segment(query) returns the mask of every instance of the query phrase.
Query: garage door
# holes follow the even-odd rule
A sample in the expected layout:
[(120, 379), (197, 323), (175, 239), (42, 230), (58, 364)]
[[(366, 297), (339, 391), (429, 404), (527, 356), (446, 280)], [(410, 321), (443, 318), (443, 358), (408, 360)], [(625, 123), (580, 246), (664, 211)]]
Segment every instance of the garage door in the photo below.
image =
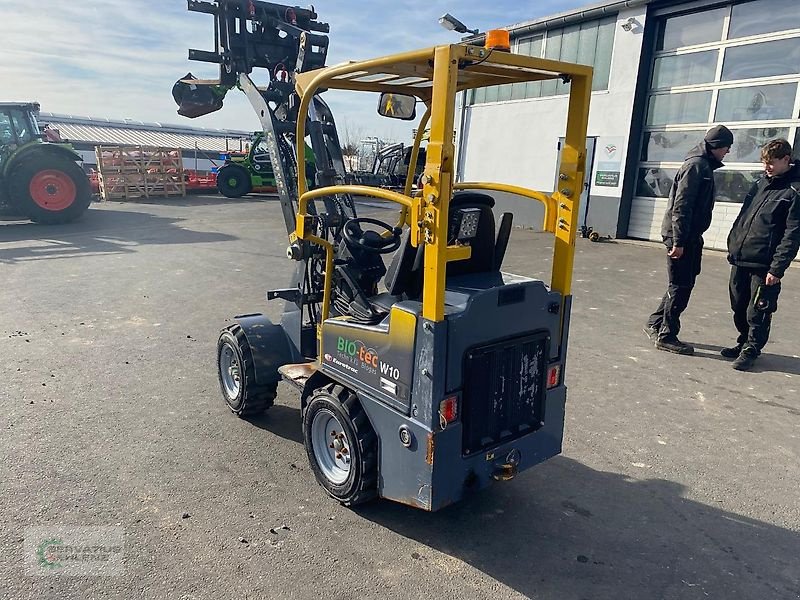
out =
[[(655, 241), (661, 241), (661, 228), (662, 220), (667, 204), (666, 199), (658, 198), (637, 198), (633, 203), (630, 220), (628, 236), (632, 238)], [(705, 247), (722, 250), (726, 249), (726, 242), (728, 233), (740, 209), (741, 204), (718, 202), (715, 206), (711, 226), (704, 236), (705, 242)]]
[(705, 131), (715, 124), (726, 124), (733, 132), (736, 139), (723, 169), (716, 171), (717, 201), (711, 228), (706, 236), (707, 247), (724, 249), (728, 232), (752, 183), (761, 176), (760, 147), (771, 139), (784, 138), (793, 143), (796, 156), (800, 145), (800, 16), (796, 0), (751, 0), (688, 13), (678, 7), (656, 21), (657, 45), (651, 61), (650, 84), (628, 235), (638, 239), (660, 240), (660, 227), (671, 183), (687, 152), (702, 140)]

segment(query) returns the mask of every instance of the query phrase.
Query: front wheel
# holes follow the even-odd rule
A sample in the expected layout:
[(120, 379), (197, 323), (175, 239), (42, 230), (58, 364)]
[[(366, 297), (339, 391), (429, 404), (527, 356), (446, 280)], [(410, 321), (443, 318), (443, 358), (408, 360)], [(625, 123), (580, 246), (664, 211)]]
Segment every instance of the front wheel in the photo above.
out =
[(304, 443), (312, 470), (317, 480), (330, 496), (347, 506), (357, 505), (375, 498), (377, 494), (377, 437), (355, 393), (338, 385), (314, 391), (303, 417), (303, 433)]
[(38, 152), (33, 156), (21, 160), (19, 165), (12, 168), (9, 179), (10, 196), (14, 211), (29, 218), (35, 222), (46, 224), (59, 224), (75, 220), (85, 212), (92, 201), (91, 188), (87, 177), (81, 168), (69, 158), (46, 152)]
[(218, 377), (223, 398), (231, 411), (241, 417), (258, 416), (272, 406), (277, 392), (277, 382), (270, 385), (258, 385), (255, 376), (255, 366), (250, 346), (244, 333), (240, 326), (233, 325), (222, 331), (219, 338), (217, 348)]
[(220, 193), (229, 198), (237, 198), (248, 194), (252, 189), (250, 176), (246, 169), (237, 165), (226, 165), (220, 169), (217, 175), (217, 186)]

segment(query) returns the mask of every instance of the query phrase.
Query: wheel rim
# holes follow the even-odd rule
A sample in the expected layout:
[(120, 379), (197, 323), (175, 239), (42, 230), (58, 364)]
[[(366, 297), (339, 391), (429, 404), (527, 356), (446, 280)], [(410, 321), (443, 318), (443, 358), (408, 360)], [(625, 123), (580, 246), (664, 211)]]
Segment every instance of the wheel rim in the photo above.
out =
[(234, 188), (238, 186), (238, 180), (239, 179), (234, 176), (230, 177), (229, 177), (227, 182), (229, 187)]
[(340, 485), (346, 481), (350, 473), (352, 456), (348, 439), (340, 422), (334, 414), (327, 410), (321, 410), (314, 415), (312, 423), (312, 445), (315, 459), (323, 475), (333, 484)]
[(69, 175), (59, 170), (50, 169), (38, 172), (31, 180), (29, 187), (30, 196), (38, 207), (51, 211), (61, 211), (73, 204), (77, 195), (77, 189), (75, 183)]
[(241, 385), (241, 377), (239, 361), (236, 353), (230, 345), (226, 343), (221, 350), (219, 356), (219, 371), (225, 392), (228, 398), (232, 400), (237, 398), (239, 394)]

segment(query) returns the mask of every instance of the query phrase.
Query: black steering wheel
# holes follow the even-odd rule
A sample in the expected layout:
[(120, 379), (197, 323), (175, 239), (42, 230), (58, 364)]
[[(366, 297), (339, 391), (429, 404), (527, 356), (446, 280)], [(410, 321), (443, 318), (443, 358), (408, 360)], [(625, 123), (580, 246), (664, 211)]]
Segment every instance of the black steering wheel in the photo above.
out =
[[(373, 218), (354, 218), (347, 221), (343, 229), (343, 236), (347, 244), (367, 252), (379, 254), (386, 254), (395, 251), (400, 246), (402, 229)], [(382, 228), (391, 235), (383, 237), (380, 232), (372, 230), (363, 230), (360, 224), (370, 224)]]

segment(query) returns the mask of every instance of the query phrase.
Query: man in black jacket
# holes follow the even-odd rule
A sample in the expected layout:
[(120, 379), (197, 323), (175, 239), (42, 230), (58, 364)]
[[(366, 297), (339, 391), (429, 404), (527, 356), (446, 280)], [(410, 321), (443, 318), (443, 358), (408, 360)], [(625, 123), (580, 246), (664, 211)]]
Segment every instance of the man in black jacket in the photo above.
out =
[(728, 259), (732, 266), (729, 285), (731, 305), (734, 315), (734, 323), (739, 333), (736, 346), (722, 349), (721, 354), (727, 358), (734, 358), (733, 367), (738, 370), (749, 370), (768, 340), (772, 314), (777, 308), (777, 300), (784, 273), (797, 254), (800, 243), (800, 164), (792, 162), (792, 148), (787, 140), (777, 139), (769, 142), (762, 148), (761, 159), (765, 168), (765, 176), (754, 183), (744, 200), (741, 210), (728, 237)]
[(696, 278), (700, 272), (703, 243), (702, 235), (710, 226), (715, 195), (715, 188), (713, 171), (724, 165), (720, 162), (728, 152), (733, 143), (733, 133), (721, 124), (709, 130), (701, 143), (690, 151), (676, 175), (669, 193), (668, 206), (662, 222), (662, 237), (667, 249), (668, 288), (658, 308), (650, 317), (644, 330), (651, 339), (655, 338), (655, 347), (661, 350), (689, 355), (694, 353), (694, 347), (677, 339), (680, 328), (680, 316), (687, 307)]

